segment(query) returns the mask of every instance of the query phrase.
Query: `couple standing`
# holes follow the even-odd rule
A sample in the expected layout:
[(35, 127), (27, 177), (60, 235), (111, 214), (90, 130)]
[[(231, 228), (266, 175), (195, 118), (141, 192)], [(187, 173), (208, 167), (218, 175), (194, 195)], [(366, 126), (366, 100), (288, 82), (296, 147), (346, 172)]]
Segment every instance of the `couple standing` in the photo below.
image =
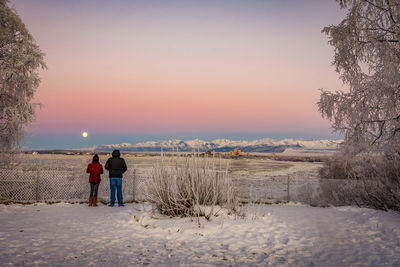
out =
[[(105, 165), (105, 169), (109, 171), (110, 189), (110, 202), (109, 206), (112, 207), (115, 205), (115, 189), (117, 189), (117, 198), (119, 207), (123, 207), (122, 184), (122, 177), (124, 172), (126, 172), (127, 168), (126, 164), (124, 159), (120, 157), (120, 151), (115, 149), (112, 153), (112, 157), (108, 159)], [(88, 165), (86, 173), (90, 173), (89, 180), (91, 190), (90, 191), (89, 206), (97, 206), (97, 194), (99, 185), (101, 180), (100, 176), (103, 172), (103, 167), (99, 162), (99, 158), (96, 153), (93, 157), (92, 163)]]

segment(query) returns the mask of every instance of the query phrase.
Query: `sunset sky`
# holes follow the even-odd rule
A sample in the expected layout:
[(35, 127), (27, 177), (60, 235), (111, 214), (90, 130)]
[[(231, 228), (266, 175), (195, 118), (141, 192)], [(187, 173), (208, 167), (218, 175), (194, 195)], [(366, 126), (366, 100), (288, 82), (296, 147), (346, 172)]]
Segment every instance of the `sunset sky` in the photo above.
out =
[(41, 72), (42, 82), (37, 92), (35, 101), (43, 103), (43, 108), (37, 111), (37, 119), (30, 129), (33, 134), (79, 134), (85, 130), (90, 134), (115, 134), (200, 133), (214, 132), (229, 133), (299, 133), (326, 136), (331, 132), (328, 122), (321, 118), (316, 105), (319, 98), (319, 88), (335, 90), (343, 87), (331, 64), (334, 49), (327, 44), (327, 38), (320, 30), (325, 26), (338, 23), (344, 16), (344, 12), (334, 0), (301, 0), (191, 1), (129, 1), (125, 0), (105, 1), (10, 0), (10, 5), (14, 7), (46, 55), (48, 70)]

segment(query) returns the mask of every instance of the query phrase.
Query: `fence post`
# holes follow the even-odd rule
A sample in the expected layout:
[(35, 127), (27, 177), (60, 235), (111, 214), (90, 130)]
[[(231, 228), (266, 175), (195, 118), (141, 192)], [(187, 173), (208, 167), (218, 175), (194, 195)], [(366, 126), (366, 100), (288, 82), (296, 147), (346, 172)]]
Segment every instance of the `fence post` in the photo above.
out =
[(287, 201), (290, 202), (290, 177), (288, 174), (287, 181)]
[(135, 189), (136, 173), (136, 169), (133, 169), (133, 173), (132, 184), (132, 190), (133, 202), (135, 202)]
[(39, 202), (40, 198), (40, 172), (39, 167), (36, 172), (36, 179), (35, 183), (36, 181), (35, 194), (36, 202)]
[(250, 181), (249, 196), (249, 203), (253, 202), (254, 201), (253, 196), (253, 185)]

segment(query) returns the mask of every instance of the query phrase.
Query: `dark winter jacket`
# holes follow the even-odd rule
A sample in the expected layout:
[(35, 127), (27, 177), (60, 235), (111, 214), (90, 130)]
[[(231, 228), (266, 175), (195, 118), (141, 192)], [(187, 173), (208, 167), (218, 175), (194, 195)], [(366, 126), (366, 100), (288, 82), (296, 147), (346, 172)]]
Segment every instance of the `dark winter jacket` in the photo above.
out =
[(90, 173), (89, 180), (90, 183), (100, 183), (101, 181), (100, 174), (104, 173), (103, 172), (103, 168), (101, 164), (94, 162), (88, 165), (86, 172), (89, 173)]
[(105, 169), (109, 171), (109, 177), (120, 177), (122, 178), (123, 173), (126, 172), (127, 168), (125, 161), (123, 158), (120, 158), (120, 151), (118, 150), (114, 150), (112, 153), (112, 158), (109, 158), (106, 163), (105, 165)]

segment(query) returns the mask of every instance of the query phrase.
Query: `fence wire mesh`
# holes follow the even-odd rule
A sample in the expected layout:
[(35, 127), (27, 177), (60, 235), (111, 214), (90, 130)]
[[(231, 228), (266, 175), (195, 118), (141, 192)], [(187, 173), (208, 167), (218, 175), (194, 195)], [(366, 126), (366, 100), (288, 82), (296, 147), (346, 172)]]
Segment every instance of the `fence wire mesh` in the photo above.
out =
[[(58, 170), (44, 169), (19, 170), (13, 169), (0, 169), (0, 201), (39, 202), (66, 201), (66, 202), (87, 201), (90, 192), (90, 188), (88, 180), (88, 174), (80, 169)], [(143, 190), (143, 178), (137, 177), (135, 169), (130, 169), (124, 174), (123, 181), (123, 200), (127, 202), (144, 199)], [(108, 202), (110, 193), (108, 177), (104, 174), (99, 187), (98, 196), (99, 200)]]
[[(82, 202), (88, 200), (90, 189), (86, 167), (89, 159), (68, 158), (43, 160), (31, 158), (17, 167), (9, 169), (0, 169), (0, 201), (35, 202), (54, 202), (58, 201), (71, 202)], [(320, 181), (315, 174), (310, 176), (309, 172), (275, 176), (243, 175), (234, 171), (230, 172), (230, 176), (237, 191), (240, 201), (252, 202), (297, 201), (310, 204), (312, 200), (320, 191)], [(146, 200), (146, 180), (149, 179), (154, 161), (137, 164), (137, 162), (127, 160), (128, 169), (123, 178), (123, 197), (125, 202)], [(110, 188), (107, 170), (102, 176), (102, 181), (99, 186), (98, 199), (104, 202), (109, 202)], [(177, 163), (171, 162), (172, 166)]]
[(243, 179), (240, 177), (233, 177), (233, 181), (240, 200), (246, 202), (261, 202), (270, 203), (286, 201), (294, 201), (309, 204), (321, 193), (320, 186), (320, 179), (313, 177), (309, 176), (311, 175), (295, 173), (296, 174), (262, 177), (250, 177), (254, 179)]

